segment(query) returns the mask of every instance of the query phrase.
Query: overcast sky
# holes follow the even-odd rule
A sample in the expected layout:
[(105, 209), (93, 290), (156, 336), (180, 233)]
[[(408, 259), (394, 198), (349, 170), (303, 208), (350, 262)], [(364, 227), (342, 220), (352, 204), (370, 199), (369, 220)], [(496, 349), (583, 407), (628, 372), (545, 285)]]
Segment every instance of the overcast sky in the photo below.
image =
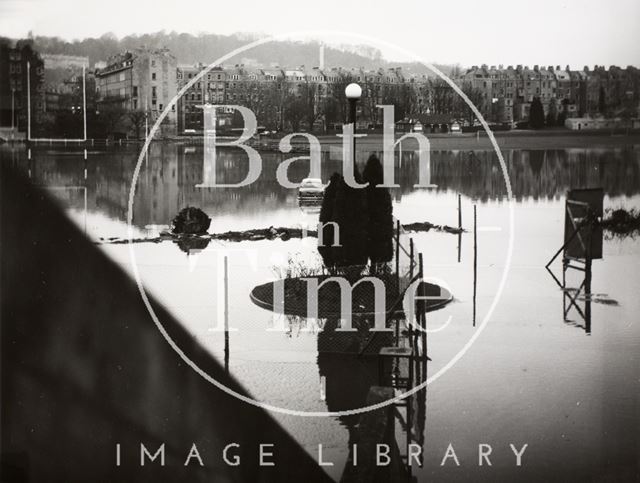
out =
[[(161, 1), (145, 0), (0, 0), (0, 36), (25, 37), (30, 30), (36, 35), (47, 35), (75, 39), (112, 32), (118, 36), (162, 30), (195, 33), (204, 31), (225, 34), (237, 32), (279, 33), (288, 31), (328, 29), (368, 35), (413, 51), (427, 61), (463, 64), (561, 64), (580, 68), (584, 65), (640, 65), (640, 0), (540, 0), (519, 2), (514, 0), (422, 0), (349, 2), (345, 0), (323, 0), (318, 2), (297, 0), (220, 1), (212, 0)], [(386, 47), (382, 53), (391, 60), (406, 60)]]

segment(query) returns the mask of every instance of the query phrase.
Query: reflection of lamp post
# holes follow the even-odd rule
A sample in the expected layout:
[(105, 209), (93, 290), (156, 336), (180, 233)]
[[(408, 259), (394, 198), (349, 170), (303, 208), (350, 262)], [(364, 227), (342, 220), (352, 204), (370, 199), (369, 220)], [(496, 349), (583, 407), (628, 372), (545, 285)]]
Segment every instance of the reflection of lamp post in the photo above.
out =
[(11, 114), (12, 112), (11, 119), (11, 128), (13, 132), (13, 130), (15, 126), (15, 120), (14, 122), (15, 116), (15, 87), (12, 87), (11, 91), (12, 95), (11, 102)]
[(361, 87), (356, 83), (351, 83), (346, 86), (345, 91), (345, 95), (349, 103), (349, 107), (350, 115), (348, 121), (353, 124), (353, 130), (352, 134), (353, 138), (352, 147), (352, 156), (354, 169), (355, 171), (356, 159), (356, 108), (357, 102), (360, 98), (362, 93)]

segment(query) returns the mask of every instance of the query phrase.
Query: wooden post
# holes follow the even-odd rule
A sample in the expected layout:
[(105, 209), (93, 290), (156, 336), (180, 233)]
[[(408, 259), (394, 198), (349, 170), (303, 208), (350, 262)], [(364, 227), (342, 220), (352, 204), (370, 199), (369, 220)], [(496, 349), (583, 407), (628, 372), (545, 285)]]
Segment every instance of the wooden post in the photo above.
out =
[(585, 293), (585, 330), (587, 334), (591, 334), (591, 292), (592, 270), (592, 261), (588, 249), (587, 256), (585, 262), (585, 285), (584, 289)]
[(86, 102), (86, 72), (84, 63), (83, 62), (82, 73), (83, 77), (82, 81), (83, 93), (83, 140), (86, 141), (87, 139), (87, 125)]
[(563, 320), (565, 321), (568, 319), (566, 318), (567, 312), (566, 301), (567, 296), (566, 287), (566, 272), (568, 263), (568, 259), (564, 258), (564, 256), (563, 255), (562, 264), (563, 267), (562, 272), (562, 281), (563, 303)]
[(414, 269), (414, 245), (413, 240), (414, 239), (410, 238), (410, 281), (413, 281)]
[(28, 122), (27, 131), (27, 141), (31, 141), (31, 107), (30, 84), (30, 63), (31, 62), (27, 61), (27, 118)]
[(458, 194), (458, 228), (461, 229), (462, 229), (462, 222), (461, 203), (461, 196), (462, 195)]
[[(426, 301), (421, 301), (422, 306), (424, 310), (416, 311), (419, 319), (419, 325), (421, 329), (421, 337), (423, 354), (424, 368), (424, 376), (426, 380), (426, 359), (428, 355), (427, 351), (426, 314)], [(419, 260), (419, 279), (421, 283), (424, 275), (423, 266), (423, 256), (420, 252), (418, 256)]]
[(224, 319), (225, 341), (225, 370), (228, 374), (229, 368), (229, 332), (228, 309), (229, 305), (228, 288), (228, 258), (226, 255), (224, 258)]
[(399, 265), (400, 243), (400, 222), (401, 221), (397, 220), (396, 225), (396, 243), (395, 264), (398, 295), (400, 292), (400, 280)]
[(591, 293), (592, 271), (592, 263), (591, 252), (593, 232), (593, 223), (590, 223), (588, 240), (586, 249), (585, 266), (585, 284), (584, 288), (585, 294), (585, 332), (590, 335), (591, 332)]
[(477, 207), (474, 203), (473, 211), (474, 215), (473, 234), (474, 232), (474, 254), (473, 271), (474, 275), (473, 282), (473, 326), (476, 327), (476, 306), (477, 284)]

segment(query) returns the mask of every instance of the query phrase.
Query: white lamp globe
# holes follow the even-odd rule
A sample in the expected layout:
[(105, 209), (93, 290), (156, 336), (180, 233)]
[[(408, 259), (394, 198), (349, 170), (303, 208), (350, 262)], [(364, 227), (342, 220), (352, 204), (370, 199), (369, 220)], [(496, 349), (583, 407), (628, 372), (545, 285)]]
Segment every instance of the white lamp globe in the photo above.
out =
[(351, 83), (345, 87), (345, 94), (348, 99), (358, 99), (361, 97), (362, 91), (361, 87), (356, 83)]

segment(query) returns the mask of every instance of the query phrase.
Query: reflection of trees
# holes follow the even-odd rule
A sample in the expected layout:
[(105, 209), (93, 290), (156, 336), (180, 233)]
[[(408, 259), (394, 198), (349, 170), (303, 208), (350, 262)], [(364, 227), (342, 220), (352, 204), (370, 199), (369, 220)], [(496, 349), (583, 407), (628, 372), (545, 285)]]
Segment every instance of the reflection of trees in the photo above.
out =
[[(202, 181), (203, 156), (201, 147), (194, 147), (185, 153), (185, 146), (154, 143), (151, 147), (147, 162), (141, 166), (134, 207), (134, 225), (142, 227), (149, 224), (168, 224), (177, 211), (186, 205), (199, 206), (211, 215), (241, 211), (258, 214), (290, 203), (294, 206), (297, 199), (295, 190), (280, 187), (275, 175), (277, 165), (293, 155), (274, 152), (261, 153), (263, 164), (262, 174), (253, 184), (240, 188), (195, 188)], [(609, 196), (640, 194), (640, 155), (630, 147), (613, 149), (503, 150), (514, 198), (555, 199), (562, 197), (570, 187), (601, 186)], [(139, 154), (136, 150), (110, 149), (104, 152), (89, 155), (87, 181), (83, 176), (84, 163), (80, 150), (74, 157), (34, 150), (32, 163), (37, 183), (51, 185), (86, 185), (88, 189), (88, 206), (122, 221), (126, 220), (128, 196), (133, 172)], [(507, 193), (499, 162), (493, 151), (433, 151), (431, 155), (431, 181), (438, 186), (437, 191), (456, 191), (481, 201), (502, 199)], [(234, 149), (220, 149), (216, 174), (221, 183), (241, 182), (248, 171), (248, 162), (244, 154)], [(396, 160), (395, 178), (400, 186), (390, 192), (397, 201), (404, 194), (412, 192), (419, 174), (418, 157), (414, 151), (404, 151), (401, 164)], [(341, 163), (324, 152), (322, 156), (322, 179), (327, 180), (334, 171), (341, 172)], [(309, 162), (300, 160), (290, 165), (289, 178), (296, 183), (308, 176)], [(24, 157), (20, 164), (26, 172), (28, 162)]]

